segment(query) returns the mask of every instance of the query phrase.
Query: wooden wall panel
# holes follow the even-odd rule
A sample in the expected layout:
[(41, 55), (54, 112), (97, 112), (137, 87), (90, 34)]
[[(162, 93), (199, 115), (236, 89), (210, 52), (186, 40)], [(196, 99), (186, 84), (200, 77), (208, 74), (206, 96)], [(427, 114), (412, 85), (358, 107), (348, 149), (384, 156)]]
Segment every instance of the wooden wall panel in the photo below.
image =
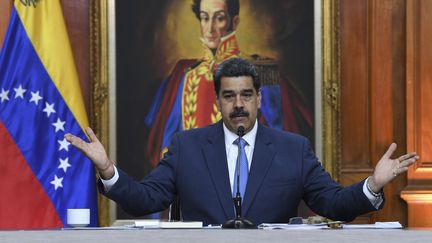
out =
[(89, 49), (89, 0), (62, 0), (62, 5), (64, 17), (66, 23), (71, 44), (80, 81), (87, 112), (90, 113), (90, 86)]
[(367, 1), (361, 0), (341, 0), (340, 23), (341, 29), (340, 33), (341, 63), (341, 131), (342, 160), (341, 167), (341, 180), (344, 184), (344, 176), (352, 169), (368, 169), (370, 160), (369, 155), (369, 103), (368, 50), (369, 46), (367, 28), (368, 6)]
[[(405, 0), (342, 0), (340, 5), (341, 21), (340, 37), (341, 49), (341, 144), (342, 148), (341, 161), (341, 183), (347, 185), (357, 182), (372, 174), (376, 164), (391, 142), (397, 142), (399, 146), (395, 156), (406, 152), (405, 139), (405, 101), (404, 96), (405, 56)], [(356, 222), (396, 220), (406, 224), (406, 207), (398, 195), (407, 182), (402, 175), (385, 187), (386, 201), (384, 209), (377, 213), (371, 214), (358, 218)]]
[[(405, 120), (401, 119), (405, 113), (405, 86), (404, 88), (405, 80), (405, 47), (405, 1), (399, 0), (375, 0), (371, 2), (371, 19), (370, 23), (371, 43), (371, 88), (370, 92), (372, 97), (371, 102), (371, 155), (373, 168), (391, 143), (395, 141), (398, 145), (398, 149), (392, 157), (396, 157), (406, 153), (406, 145)], [(384, 190), (386, 194), (386, 204), (384, 208), (375, 215), (377, 221), (399, 221), (406, 225), (406, 206), (399, 196), (400, 192), (406, 184), (406, 174), (403, 174), (386, 186)]]
[(432, 227), (432, 219), (430, 216), (432, 212), (432, 109), (430, 104), (432, 104), (432, 32), (430, 25), (432, 18), (432, 1), (428, 0), (409, 0), (407, 4), (407, 49), (406, 53), (407, 59), (406, 89), (407, 105), (407, 146), (409, 150), (414, 150), (418, 152), (420, 156), (420, 161), (408, 171), (408, 185), (402, 193), (402, 197), (408, 204), (408, 225), (411, 227)]
[[(417, 151), (422, 159), (405, 174), (401, 175), (385, 187), (386, 201), (385, 208), (377, 213), (358, 218), (357, 222), (398, 220), (405, 225), (416, 227), (432, 227), (432, 221), (429, 216), (432, 212), (432, 114), (431, 110), (432, 98), (432, 30), (430, 26), (432, 19), (432, 0), (341, 0), (340, 4), (341, 98), (341, 182), (346, 185), (351, 184), (367, 176), (372, 170), (391, 142), (396, 142), (399, 146), (393, 158), (410, 151)], [(401, 196), (408, 204), (403, 202)]]
[(422, 159), (418, 165), (427, 173), (424, 178), (432, 179), (432, 174), (430, 173), (432, 169), (432, 70), (432, 32), (430, 24), (432, 21), (432, 1), (421, 0), (423, 1), (418, 1), (417, 9), (418, 13), (416, 17), (418, 18), (417, 26), (419, 31), (414, 34), (418, 42), (416, 43), (417, 47), (416, 60), (413, 62), (418, 64), (416, 72), (415, 83), (417, 87), (415, 91), (415, 100), (417, 107), (415, 108), (417, 112), (414, 118), (415, 126), (417, 129), (413, 135), (417, 138), (417, 143), (419, 153), (421, 153)]
[(7, 27), (9, 21), (12, 5), (13, 7), (13, 0), (0, 0), (0, 51), (1, 49), (4, 37), (6, 33)]

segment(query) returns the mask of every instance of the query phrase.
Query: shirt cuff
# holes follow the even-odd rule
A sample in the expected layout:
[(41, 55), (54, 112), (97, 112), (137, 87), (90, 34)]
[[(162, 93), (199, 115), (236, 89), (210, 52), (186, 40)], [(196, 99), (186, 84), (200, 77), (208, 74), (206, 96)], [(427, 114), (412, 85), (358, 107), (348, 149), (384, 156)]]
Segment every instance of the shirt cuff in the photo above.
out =
[(366, 196), (374, 207), (377, 209), (379, 209), (380, 205), (384, 202), (383, 201), (382, 193), (381, 193), (377, 196), (373, 195), (369, 190), (367, 187), (367, 184), (370, 178), (369, 176), (365, 181), (363, 185), (363, 191)]
[(100, 178), (101, 181), (104, 186), (105, 192), (108, 192), (118, 180), (119, 178), (119, 174), (117, 169), (115, 165), (114, 167), (114, 175), (111, 179), (107, 180)]

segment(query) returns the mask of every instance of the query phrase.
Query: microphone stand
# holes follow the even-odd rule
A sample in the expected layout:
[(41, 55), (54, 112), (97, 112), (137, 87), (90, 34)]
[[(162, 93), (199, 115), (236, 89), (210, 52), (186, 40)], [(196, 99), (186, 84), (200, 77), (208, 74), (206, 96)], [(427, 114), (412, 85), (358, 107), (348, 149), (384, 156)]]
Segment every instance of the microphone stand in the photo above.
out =
[[(225, 222), (222, 226), (222, 228), (227, 229), (257, 229), (257, 226), (256, 226), (250, 221), (246, 219), (241, 216), (242, 204), (242, 198), (240, 192), (240, 152), (241, 148), (240, 146), (240, 142), (238, 144), (238, 154), (236, 164), (237, 174), (237, 178), (235, 178), (237, 181), (236, 195), (233, 199), (234, 204), (235, 208), (235, 213), (236, 215), (234, 219), (231, 219)], [(239, 136), (239, 142), (240, 138), (244, 135), (244, 127), (240, 126), (237, 131), (237, 135)]]

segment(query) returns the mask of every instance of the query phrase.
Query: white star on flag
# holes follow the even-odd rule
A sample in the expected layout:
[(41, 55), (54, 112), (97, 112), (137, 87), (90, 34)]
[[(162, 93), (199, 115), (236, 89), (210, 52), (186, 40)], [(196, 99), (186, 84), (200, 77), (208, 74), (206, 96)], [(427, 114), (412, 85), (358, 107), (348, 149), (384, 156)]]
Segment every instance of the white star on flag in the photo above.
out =
[(60, 145), (59, 151), (61, 151), (63, 149), (67, 151), (68, 151), (68, 148), (70, 144), (64, 137), (63, 140), (58, 140), (58, 142)]
[(67, 168), (72, 166), (68, 163), (68, 159), (67, 157), (64, 159), (59, 158), (61, 159), (59, 159), (60, 163), (61, 164), (57, 167), (63, 169), (65, 173), (67, 172)]
[(47, 117), (49, 117), (51, 114), (57, 112), (54, 109), (54, 103), (52, 104), (47, 103), (49, 102), (45, 102), (45, 109), (44, 107), (43, 112), (46, 112), (47, 113)]
[(55, 128), (55, 132), (58, 132), (59, 130), (64, 131), (64, 129), (65, 121), (61, 121), (59, 117), (55, 123), (52, 123), (52, 124)]
[(15, 98), (20, 98), (24, 99), (24, 94), (26, 91), (26, 89), (23, 89), (21, 84), (18, 88), (14, 88), (15, 92)]
[(63, 187), (62, 183), (63, 177), (58, 178), (56, 175), (55, 176), (54, 181), (53, 179), (50, 183), (54, 185), (56, 191), (59, 187)]
[(39, 101), (40, 100), (43, 98), (39, 95), (39, 91), (35, 92), (37, 93), (31, 92), (32, 98), (31, 96), (30, 102), (34, 102), (37, 106)]
[(3, 103), (3, 101), (8, 100), (9, 100), (8, 94), (9, 92), (9, 90), (4, 90), (2, 87), (2, 92), (0, 94), (1, 103)]

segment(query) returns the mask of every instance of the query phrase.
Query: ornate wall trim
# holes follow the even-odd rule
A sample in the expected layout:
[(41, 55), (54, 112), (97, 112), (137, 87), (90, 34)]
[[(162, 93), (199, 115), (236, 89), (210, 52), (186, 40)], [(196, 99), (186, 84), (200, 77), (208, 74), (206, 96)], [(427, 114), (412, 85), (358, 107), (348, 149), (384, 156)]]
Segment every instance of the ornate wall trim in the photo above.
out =
[(341, 148), (340, 143), (340, 64), (339, 21), (339, 0), (322, 0), (322, 86), (322, 117), (323, 139), (323, 164), (325, 168), (332, 176), (335, 180), (339, 180), (340, 174)]
[[(108, 59), (109, 55), (108, 40), (108, 1), (90, 0), (90, 73), (91, 99), (90, 124), (96, 135), (109, 153), (109, 104), (108, 100), (109, 96), (109, 76)], [(106, 226), (110, 225), (109, 200), (105, 197), (98, 194), (99, 218), (100, 226)]]

